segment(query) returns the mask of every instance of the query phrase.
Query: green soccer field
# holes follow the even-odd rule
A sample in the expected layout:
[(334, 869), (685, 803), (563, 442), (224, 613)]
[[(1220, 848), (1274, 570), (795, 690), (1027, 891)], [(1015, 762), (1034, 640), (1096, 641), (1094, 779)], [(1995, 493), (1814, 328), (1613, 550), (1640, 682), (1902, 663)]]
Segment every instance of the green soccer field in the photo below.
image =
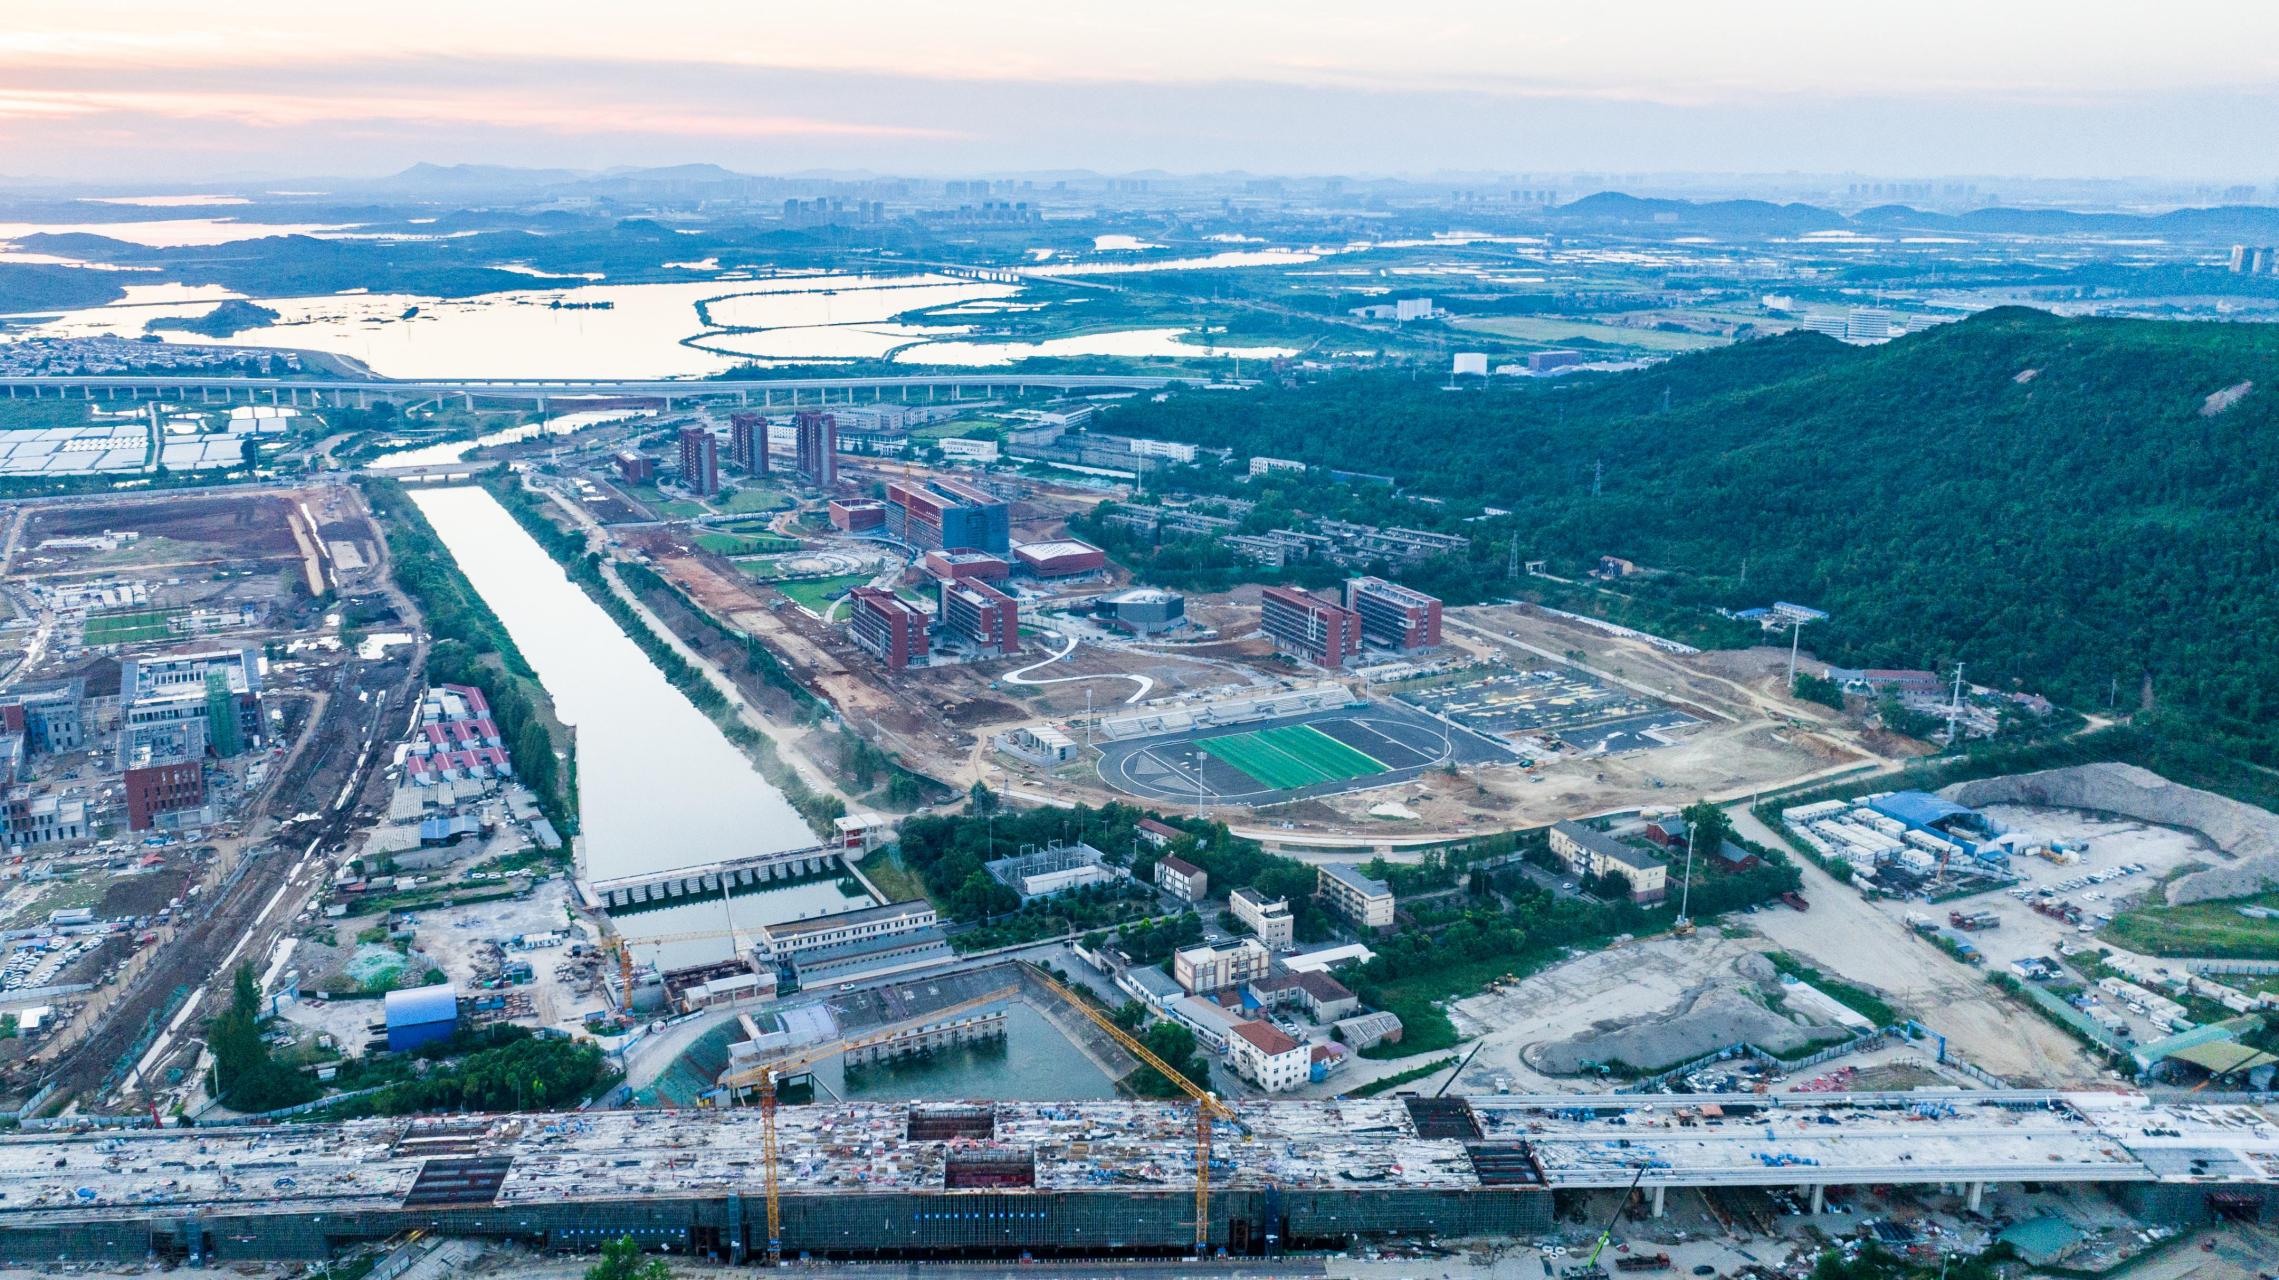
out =
[(86, 620), (84, 630), (86, 643), (90, 645), (137, 643), (166, 638), (169, 633), (168, 621), (180, 611), (164, 609), (154, 609), (90, 615)]
[(1325, 734), (1309, 725), (1287, 725), (1263, 730), (1209, 739), (1198, 743), (1200, 750), (1278, 791), (1365, 776), (1387, 770), (1382, 762)]

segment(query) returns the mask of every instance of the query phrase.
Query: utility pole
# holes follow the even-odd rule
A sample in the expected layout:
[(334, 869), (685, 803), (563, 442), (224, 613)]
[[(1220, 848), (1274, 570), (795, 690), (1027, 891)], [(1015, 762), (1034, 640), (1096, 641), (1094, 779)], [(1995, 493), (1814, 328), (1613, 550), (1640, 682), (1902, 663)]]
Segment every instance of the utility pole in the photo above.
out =
[(1094, 737), (1093, 692), (1088, 686), (1086, 692), (1087, 703), (1086, 712), (1087, 746), (1093, 745)]
[(1592, 495), (1595, 499), (1602, 494), (1603, 473), (1603, 460), (1594, 460)]
[(1788, 684), (1792, 694), (1795, 688), (1802, 622), (1793, 622), (1790, 628), (1792, 636), (1792, 649), (1788, 672)]
[(1508, 545), (1506, 575), (1508, 580), (1516, 580), (1520, 573), (1520, 557), (1517, 533), (1511, 535)]

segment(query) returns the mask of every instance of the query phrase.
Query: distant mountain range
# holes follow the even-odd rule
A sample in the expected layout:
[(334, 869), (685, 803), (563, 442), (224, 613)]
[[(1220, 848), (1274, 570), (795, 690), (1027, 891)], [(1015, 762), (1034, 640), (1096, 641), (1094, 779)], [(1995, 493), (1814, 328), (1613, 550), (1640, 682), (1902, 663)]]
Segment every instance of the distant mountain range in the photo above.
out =
[(1798, 235), (1819, 232), (2061, 235), (2066, 234), (2129, 235), (2194, 240), (2279, 238), (2279, 207), (2227, 206), (2185, 209), (2151, 215), (1992, 207), (1956, 214), (1930, 212), (1903, 205), (1879, 205), (1850, 215), (1815, 205), (1744, 200), (1698, 202), (1638, 197), (1616, 192), (1604, 192), (1543, 211), (1546, 222), (1635, 229), (1666, 228), (1675, 233), (1746, 235)]

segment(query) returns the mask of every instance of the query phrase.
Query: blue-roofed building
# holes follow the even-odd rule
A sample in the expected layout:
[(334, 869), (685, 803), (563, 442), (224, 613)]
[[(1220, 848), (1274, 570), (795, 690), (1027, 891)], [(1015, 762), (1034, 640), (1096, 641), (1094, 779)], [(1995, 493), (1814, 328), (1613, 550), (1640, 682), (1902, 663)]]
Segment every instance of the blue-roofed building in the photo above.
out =
[(1957, 827), (1983, 827), (1984, 821), (1975, 810), (1931, 794), (1918, 791), (1900, 791), (1872, 800), (1868, 806), (1874, 811), (1918, 830), (1946, 832)]
[(391, 991), (383, 998), (388, 1048), (391, 1052), (405, 1052), (436, 1041), (447, 1039), (458, 1030), (458, 996), (453, 985), (447, 983), (407, 990)]

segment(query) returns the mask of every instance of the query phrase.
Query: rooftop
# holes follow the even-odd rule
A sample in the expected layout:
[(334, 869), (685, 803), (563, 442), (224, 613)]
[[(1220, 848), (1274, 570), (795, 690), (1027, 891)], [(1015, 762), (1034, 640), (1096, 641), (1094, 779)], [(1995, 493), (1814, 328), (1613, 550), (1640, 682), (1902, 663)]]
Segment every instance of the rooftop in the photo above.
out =
[[(2279, 1110), (2238, 1104), (2158, 1102), (2136, 1093), (2072, 1094), (1917, 1091), (1906, 1094), (1719, 1095), (1723, 1119), (1699, 1119), (1700, 1096), (1470, 1097), (1488, 1139), (1526, 1139), (1551, 1187), (1626, 1187), (1640, 1174), (1652, 1185), (1776, 1185), (1936, 1181), (2267, 1182), (2279, 1177)], [(449, 1153), (509, 1162), (493, 1203), (502, 1206), (592, 1200), (666, 1200), (752, 1189), (761, 1178), (757, 1110), (627, 1111), (355, 1121), (339, 1124), (0, 1135), (0, 1178), (14, 1222), (109, 1219), (128, 1207), (175, 1205), (249, 1214), (398, 1208), (430, 1158)], [(1483, 1185), (1460, 1140), (1423, 1138), (1400, 1099), (1240, 1102), (1237, 1107), (1253, 1141), (1214, 1144), (1214, 1186), (1352, 1189), (1355, 1174), (1383, 1187), (1465, 1189)], [(994, 1145), (1034, 1153), (1040, 1190), (1098, 1190), (1105, 1170), (1117, 1186), (1178, 1192), (1193, 1187), (1194, 1117), (1184, 1101), (995, 1102)], [(879, 1191), (942, 1189), (949, 1144), (908, 1138), (908, 1105), (853, 1103), (779, 1108), (784, 1194), (847, 1196)]]
[(1391, 896), (1392, 890), (1386, 882), (1365, 875), (1356, 867), (1345, 864), (1319, 864), (1320, 876), (1338, 881), (1364, 896), (1373, 897)]
[(1271, 1025), (1261, 1021), (1242, 1022), (1233, 1028), (1233, 1032), (1269, 1056), (1278, 1056), (1294, 1052), (1302, 1047), (1299, 1042)]
[(1647, 851), (1628, 844), (1587, 826), (1571, 821), (1562, 821), (1553, 828), (1586, 849), (1629, 867), (1640, 869), (1663, 866), (1662, 861)]

